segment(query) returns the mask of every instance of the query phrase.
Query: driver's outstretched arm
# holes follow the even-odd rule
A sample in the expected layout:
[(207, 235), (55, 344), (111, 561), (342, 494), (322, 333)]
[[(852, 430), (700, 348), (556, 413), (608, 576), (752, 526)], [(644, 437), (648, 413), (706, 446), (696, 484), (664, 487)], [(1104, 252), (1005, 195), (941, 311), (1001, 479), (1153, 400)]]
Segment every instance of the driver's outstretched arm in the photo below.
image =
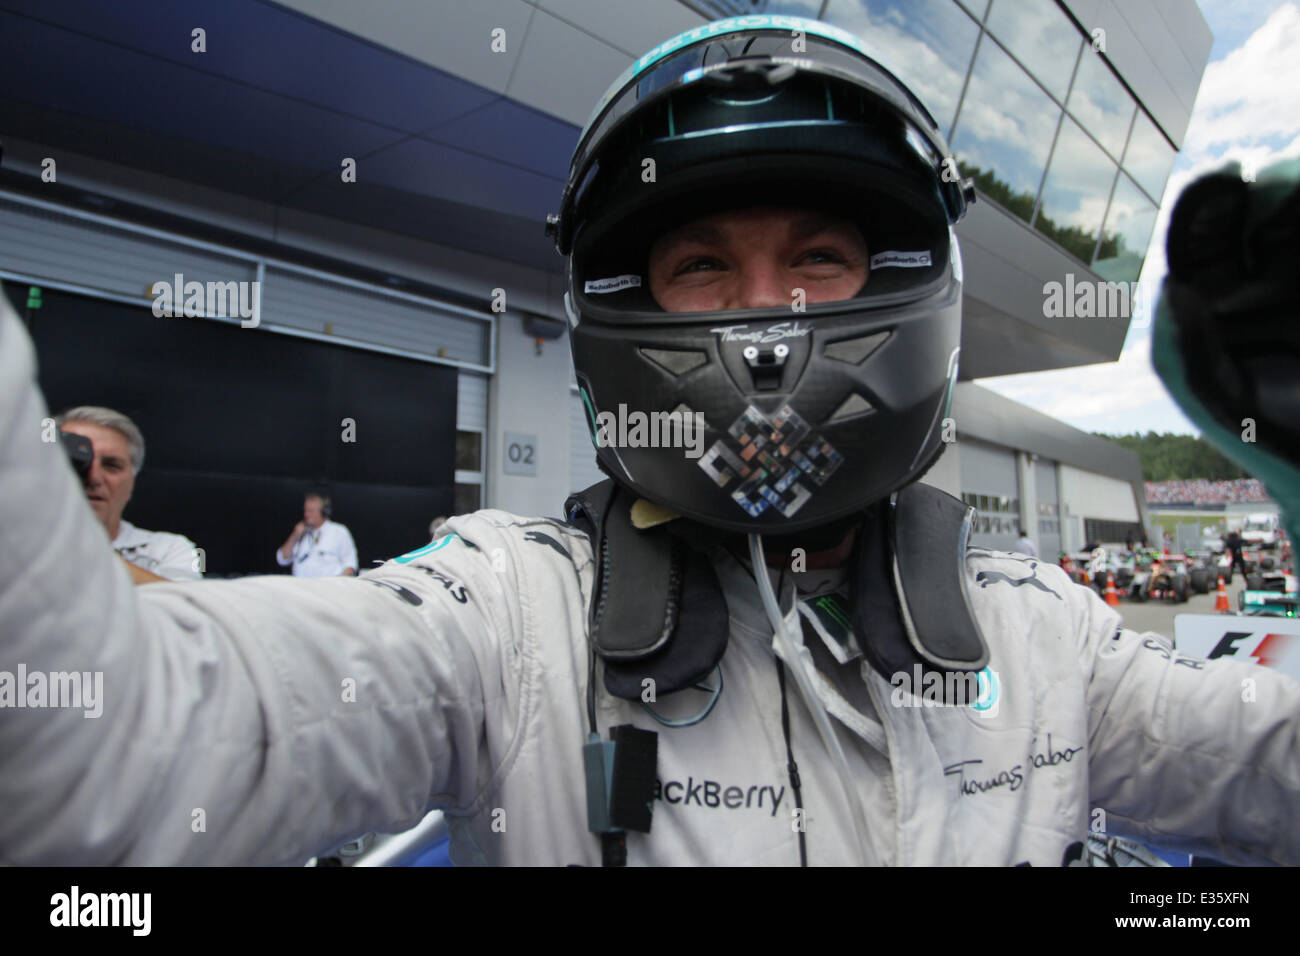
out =
[(417, 606), (369, 577), (305, 581), (275, 577), (134, 587), (79, 490), (60, 443), (41, 440), (48, 412), (34, 382), (33, 349), (25, 331), (0, 295), (0, 723), (0, 862), (11, 864), (297, 863), (369, 830), (396, 832), (414, 825), (431, 807), (469, 804), (484, 770), (482, 680), (492, 678), (495, 637), (476, 608), (451, 602), (444, 587), (414, 570), (395, 566), (377, 574), (425, 596)]

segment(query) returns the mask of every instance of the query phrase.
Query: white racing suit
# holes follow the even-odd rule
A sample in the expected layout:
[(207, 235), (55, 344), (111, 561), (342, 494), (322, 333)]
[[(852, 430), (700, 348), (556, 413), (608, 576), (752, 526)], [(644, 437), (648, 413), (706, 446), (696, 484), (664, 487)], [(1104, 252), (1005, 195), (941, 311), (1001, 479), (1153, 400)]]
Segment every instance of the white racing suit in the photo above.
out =
[[(7, 308), (0, 321), (0, 861), (10, 864), (294, 864), (369, 831), (399, 832), (439, 807), (453, 820), (453, 860), (507, 864), (599, 864), (601, 844), (587, 829), (582, 747), (587, 735), (587, 616), (594, 564), (587, 536), (558, 522), (487, 511), (449, 521), (451, 535), (356, 578), (305, 580), (270, 577), (136, 587), (108, 548), (58, 443), (41, 442), (44, 403), (35, 387), (30, 343)], [(918, 701), (858, 662), (842, 665), (810, 640), (825, 699), (884, 864), (1058, 865), (1076, 856), (1090, 826), (1235, 862), (1300, 862), (1300, 685), (1271, 670), (1228, 660), (1200, 661), (1174, 655), (1162, 638), (1121, 629), (1120, 616), (1053, 566), (976, 549), (967, 557), (968, 590), (999, 680), (996, 708), (893, 706)], [(731, 619), (721, 698), (707, 718), (691, 727), (665, 729), (636, 702), (596, 693), (599, 732), (624, 723), (659, 731), (658, 786), (651, 833), (627, 835), (631, 864), (797, 864), (801, 825), (813, 865), (857, 862), (849, 807), (809, 712), (789, 681), (790, 742), (802, 784), (803, 819), (794, 812), (771, 630), (748, 572), (728, 557), (717, 564)], [(102, 674), (101, 716), (69, 697), (68, 673)], [(654, 704), (675, 718), (699, 709), (705, 695), (687, 690)], [(41, 694), (31, 689), (32, 674), (55, 675)], [(788, 579), (781, 607), (793, 605)]]

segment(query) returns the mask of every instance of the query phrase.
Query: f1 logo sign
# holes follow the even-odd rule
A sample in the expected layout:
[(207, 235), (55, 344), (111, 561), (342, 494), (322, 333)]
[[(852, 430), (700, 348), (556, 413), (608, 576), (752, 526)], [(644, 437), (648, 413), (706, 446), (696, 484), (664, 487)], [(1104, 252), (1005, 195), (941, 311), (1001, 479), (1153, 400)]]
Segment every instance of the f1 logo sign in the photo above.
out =
[(1236, 652), (1236, 644), (1251, 636), (1253, 632), (1226, 632), (1206, 658), (1210, 660), (1225, 656), (1233, 656)]
[[(1248, 656), (1255, 659), (1260, 665), (1274, 667), (1286, 648), (1298, 638), (1294, 635), (1270, 633), (1265, 635), (1256, 647)], [(1208, 656), (1207, 660), (1225, 656), (1235, 656), (1238, 652), (1237, 644), (1246, 639), (1254, 636), (1258, 632), (1226, 632)]]

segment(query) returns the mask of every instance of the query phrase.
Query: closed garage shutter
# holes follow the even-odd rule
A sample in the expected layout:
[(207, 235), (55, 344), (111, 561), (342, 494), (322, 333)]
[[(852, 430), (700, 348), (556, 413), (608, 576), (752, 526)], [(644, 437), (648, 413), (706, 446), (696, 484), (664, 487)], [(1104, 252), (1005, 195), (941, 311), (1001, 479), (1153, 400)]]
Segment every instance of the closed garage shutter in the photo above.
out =
[(227, 254), (205, 246), (181, 244), (153, 231), (128, 231), (101, 217), (84, 218), (59, 211), (55, 205), (0, 196), (0, 267), (5, 277), (120, 301), (150, 304), (155, 300), (150, 288), (158, 281), (172, 283), (177, 272), (187, 281), (212, 282), (256, 280), (256, 261)]
[(1087, 519), (1131, 523), (1140, 521), (1133, 485), (1125, 481), (1067, 466), (1062, 466), (1062, 489), (1072, 514), (1080, 515)]
[(960, 440), (960, 463), (962, 499), (977, 510), (976, 526), (971, 537), (971, 544), (998, 550), (1014, 550), (1019, 536), (1019, 497), (1015, 453), (1009, 449), (968, 439)]
[(1055, 559), (1061, 551), (1061, 530), (1057, 489), (1057, 466), (1055, 462), (1040, 460), (1034, 464), (1034, 472), (1038, 512), (1037, 544), (1040, 555), (1049, 560)]
[(491, 371), (493, 317), (452, 304), (249, 254), (187, 237), (12, 194), (0, 193), (0, 276), (122, 302), (152, 304), (154, 283), (173, 283), (179, 273), (185, 283), (260, 282), (259, 327), (266, 331), (302, 335), (349, 346)]
[(488, 413), (488, 395), (489, 375), (461, 370), (458, 379), (458, 394), (457, 425), (459, 429), (473, 430), (486, 433)]

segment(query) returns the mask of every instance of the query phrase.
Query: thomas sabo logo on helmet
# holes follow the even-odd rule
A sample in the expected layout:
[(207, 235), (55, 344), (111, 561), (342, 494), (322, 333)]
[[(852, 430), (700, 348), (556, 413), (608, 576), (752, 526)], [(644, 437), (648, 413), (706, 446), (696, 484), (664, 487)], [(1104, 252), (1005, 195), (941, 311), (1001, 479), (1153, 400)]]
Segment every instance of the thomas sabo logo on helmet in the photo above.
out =
[(723, 343), (743, 341), (762, 344), (779, 341), (786, 338), (800, 338), (806, 336), (811, 330), (811, 326), (803, 325), (797, 322), (782, 322), (771, 325), (762, 330), (750, 330), (748, 325), (742, 325), (714, 328), (709, 331), (720, 336)]

